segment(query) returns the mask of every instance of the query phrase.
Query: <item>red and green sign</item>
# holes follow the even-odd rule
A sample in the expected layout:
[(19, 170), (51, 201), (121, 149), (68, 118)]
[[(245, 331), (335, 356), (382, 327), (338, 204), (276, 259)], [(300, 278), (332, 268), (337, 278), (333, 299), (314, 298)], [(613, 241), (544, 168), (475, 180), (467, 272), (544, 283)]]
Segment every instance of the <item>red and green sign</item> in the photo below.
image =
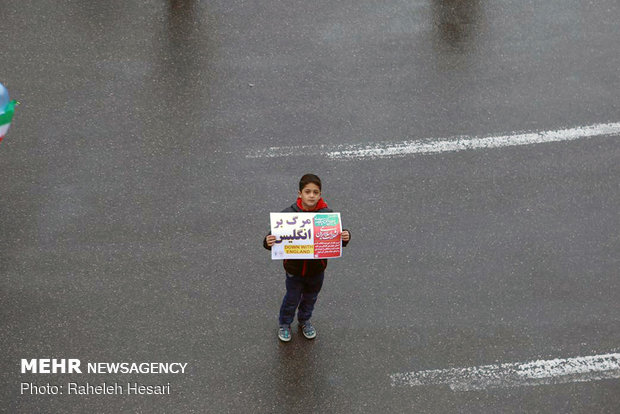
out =
[(314, 258), (327, 258), (340, 257), (342, 248), (341, 233), (342, 231), (339, 214), (316, 214), (313, 219), (314, 235)]

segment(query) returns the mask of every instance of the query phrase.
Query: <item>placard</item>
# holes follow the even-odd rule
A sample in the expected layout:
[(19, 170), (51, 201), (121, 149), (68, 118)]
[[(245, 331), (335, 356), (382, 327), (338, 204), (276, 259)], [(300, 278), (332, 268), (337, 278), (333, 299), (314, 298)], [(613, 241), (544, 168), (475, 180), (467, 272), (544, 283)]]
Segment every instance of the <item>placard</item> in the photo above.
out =
[(285, 213), (270, 213), (272, 235), (276, 236), (276, 241), (271, 250), (273, 260), (292, 259), (321, 259), (342, 257), (342, 229), (340, 213), (311, 213), (287, 212)]

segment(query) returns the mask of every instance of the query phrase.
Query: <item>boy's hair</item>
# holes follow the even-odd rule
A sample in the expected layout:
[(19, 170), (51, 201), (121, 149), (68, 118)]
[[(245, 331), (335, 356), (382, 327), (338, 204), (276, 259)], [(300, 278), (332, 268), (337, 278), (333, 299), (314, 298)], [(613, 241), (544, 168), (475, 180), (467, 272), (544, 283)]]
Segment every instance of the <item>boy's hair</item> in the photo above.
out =
[(307, 185), (311, 183), (316, 184), (319, 188), (320, 191), (321, 189), (321, 181), (319, 177), (313, 174), (306, 174), (300, 179), (299, 186), (299, 191), (302, 191), (305, 187)]

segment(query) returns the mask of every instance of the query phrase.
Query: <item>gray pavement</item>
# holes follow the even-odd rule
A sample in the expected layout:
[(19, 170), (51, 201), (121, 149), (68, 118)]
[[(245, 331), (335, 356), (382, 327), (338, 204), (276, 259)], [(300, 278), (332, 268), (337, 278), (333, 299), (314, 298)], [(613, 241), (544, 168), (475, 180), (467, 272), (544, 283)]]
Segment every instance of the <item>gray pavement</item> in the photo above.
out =
[[(0, 411), (12, 413), (155, 412), (448, 413), (511, 412), (614, 413), (620, 404), (619, 379), (465, 392), (452, 391), (448, 386), (392, 387), (389, 376), (394, 373), (611, 353), (620, 351), (619, 253), (620, 249), (620, 143), (618, 135), (547, 144), (383, 159), (331, 160), (317, 155), (250, 159), (245, 155), (274, 146), (351, 144), (558, 129), (620, 120), (620, 5), (615, 1), (384, 1), (106, 1), (4, 0), (0, 6), (0, 80), (20, 102), (11, 131), (0, 145), (0, 291), (1, 333)], [(294, 202), (299, 176), (313, 171), (323, 178), (325, 199), (353, 233), (343, 259), (331, 260), (313, 320), (319, 337), (308, 342), (295, 331), (292, 343), (280, 345), (276, 337), (277, 313), (284, 290), (284, 271), (261, 246), (270, 211), (278, 211)], [(188, 362), (188, 373), (176, 375), (20, 374), (20, 358), (78, 358), (85, 362)], [(170, 396), (20, 395), (20, 382), (63, 384), (69, 381), (171, 383)]]

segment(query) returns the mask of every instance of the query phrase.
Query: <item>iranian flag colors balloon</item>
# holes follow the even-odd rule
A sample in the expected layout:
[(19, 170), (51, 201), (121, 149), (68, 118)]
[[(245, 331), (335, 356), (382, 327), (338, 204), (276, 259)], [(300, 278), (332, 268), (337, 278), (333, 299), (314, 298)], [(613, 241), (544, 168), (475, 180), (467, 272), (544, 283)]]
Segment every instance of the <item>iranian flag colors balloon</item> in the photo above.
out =
[(11, 101), (7, 89), (0, 82), (0, 142), (4, 138), (10, 126), (13, 117), (16, 101)]

